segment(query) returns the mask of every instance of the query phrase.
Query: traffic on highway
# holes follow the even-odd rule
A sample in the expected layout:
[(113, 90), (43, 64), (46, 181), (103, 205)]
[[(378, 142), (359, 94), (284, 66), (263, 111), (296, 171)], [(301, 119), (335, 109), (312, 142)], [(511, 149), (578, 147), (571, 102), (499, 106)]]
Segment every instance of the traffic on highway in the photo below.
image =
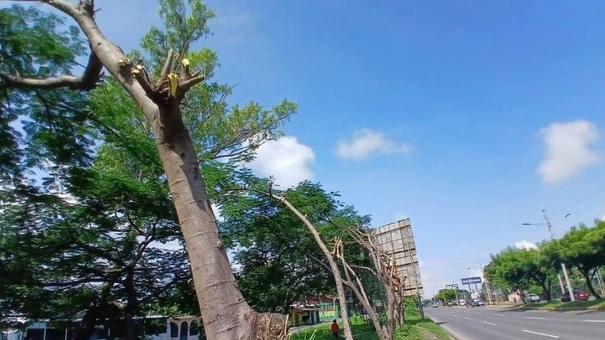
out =
[(442, 326), (457, 340), (516, 340), (555, 339), (588, 340), (605, 339), (605, 311), (550, 312), (525, 310), (510, 308), (485, 307), (481, 308), (468, 308), (460, 307), (446, 307), (426, 309), (425, 313), (435, 322)]

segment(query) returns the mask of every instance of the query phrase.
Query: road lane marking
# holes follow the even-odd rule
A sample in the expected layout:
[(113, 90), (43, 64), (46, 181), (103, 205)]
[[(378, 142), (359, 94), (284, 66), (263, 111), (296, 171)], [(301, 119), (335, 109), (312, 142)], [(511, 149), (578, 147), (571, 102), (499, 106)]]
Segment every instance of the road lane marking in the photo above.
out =
[(497, 316), (506, 316), (504, 314), (500, 314), (497, 313), (493, 315)]
[(526, 317), (526, 319), (542, 320), (546, 320), (546, 318), (540, 317)]
[(582, 320), (582, 322), (593, 323), (605, 323), (605, 320)]
[(482, 322), (485, 324), (496, 326), (496, 324), (495, 323), (487, 322)]
[(465, 317), (464, 318), (464, 319), (469, 320), (471, 320), (471, 318)]
[(555, 335), (548, 334), (544, 333), (536, 332), (528, 330), (521, 330), (524, 332), (532, 334), (537, 335), (548, 337), (555, 338), (559, 338), (559, 336)]

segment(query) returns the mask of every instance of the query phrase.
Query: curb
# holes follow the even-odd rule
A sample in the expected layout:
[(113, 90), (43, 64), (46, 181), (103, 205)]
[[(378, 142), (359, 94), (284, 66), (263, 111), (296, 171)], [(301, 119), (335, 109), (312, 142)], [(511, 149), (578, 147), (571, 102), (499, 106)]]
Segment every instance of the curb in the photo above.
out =
[(441, 325), (439, 325), (453, 340), (467, 340), (457, 334), (453, 331)]
[(438, 323), (441, 322), (437, 320), (431, 316), (430, 319), (432, 322), (436, 324), (447, 333), (450, 338), (454, 340), (466, 340), (455, 332), (449, 329), (445, 326), (441, 324)]

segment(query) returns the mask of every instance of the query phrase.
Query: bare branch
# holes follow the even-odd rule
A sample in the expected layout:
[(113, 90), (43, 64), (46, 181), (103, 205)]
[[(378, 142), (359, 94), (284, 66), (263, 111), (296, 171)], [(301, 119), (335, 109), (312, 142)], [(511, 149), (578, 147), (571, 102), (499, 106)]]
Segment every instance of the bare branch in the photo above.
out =
[(150, 98), (154, 97), (156, 92), (152, 85), (145, 69), (142, 65), (136, 65), (133, 70), (132, 73), (141, 86), (145, 92)]
[[(65, 87), (73, 89), (89, 91), (98, 85), (98, 82), (103, 75), (100, 69), (101, 69), (102, 65), (99, 66), (97, 76), (93, 81), (90, 81), (90, 76), (88, 75), (85, 82), (84, 75), (80, 77), (66, 75), (48, 78), (27, 78), (17, 75), (13, 75), (2, 72), (0, 72), (0, 79), (4, 80), (8, 86), (23, 88), (53, 89)], [(91, 74), (94, 72), (90, 71), (85, 73)]]
[(323, 267), (330, 272), (332, 271), (332, 270), (329, 265), (322, 261), (318, 258), (311, 254), (307, 253), (307, 257), (308, 257), (315, 262), (319, 264)]
[(169, 49), (165, 62), (161, 71), (160, 77), (159, 79), (161, 80), (167, 77), (168, 74), (170, 73), (173, 61), (174, 53), (173, 49)]
[(200, 83), (205, 79), (205, 75), (201, 75), (198, 71), (191, 76), (191, 78), (186, 79), (179, 83), (179, 89), (183, 96), (190, 88)]
[(365, 266), (353, 265), (349, 265), (353, 268), (356, 268), (366, 270), (370, 272), (375, 276), (378, 277), (377, 273), (371, 268)]

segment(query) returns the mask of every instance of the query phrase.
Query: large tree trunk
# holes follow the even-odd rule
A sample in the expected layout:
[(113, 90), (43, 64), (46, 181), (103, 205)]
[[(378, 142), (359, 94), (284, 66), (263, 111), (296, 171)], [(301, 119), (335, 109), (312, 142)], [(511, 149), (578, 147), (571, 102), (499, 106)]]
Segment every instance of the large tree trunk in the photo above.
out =
[[(219, 236), (216, 220), (206, 193), (206, 189), (199, 169), (197, 157), (189, 135), (179, 115), (170, 121), (170, 126), (165, 125), (155, 131), (157, 138), (158, 149), (167, 177), (191, 264), (193, 278), (207, 337), (218, 340), (251, 339), (278, 339), (283, 335), (285, 323), (283, 316), (261, 317), (248, 306), (239, 290), (226, 253)], [(166, 116), (176, 114), (161, 112)]]
[(93, 333), (98, 319), (97, 308), (96, 306), (88, 309), (82, 318), (77, 327), (72, 334), (70, 338), (72, 340), (89, 340)]
[(550, 279), (548, 279), (544, 281), (539, 283), (543, 291), (544, 297), (546, 301), (550, 301), (551, 299), (551, 291), (550, 293), (551, 288), (551, 284)]

